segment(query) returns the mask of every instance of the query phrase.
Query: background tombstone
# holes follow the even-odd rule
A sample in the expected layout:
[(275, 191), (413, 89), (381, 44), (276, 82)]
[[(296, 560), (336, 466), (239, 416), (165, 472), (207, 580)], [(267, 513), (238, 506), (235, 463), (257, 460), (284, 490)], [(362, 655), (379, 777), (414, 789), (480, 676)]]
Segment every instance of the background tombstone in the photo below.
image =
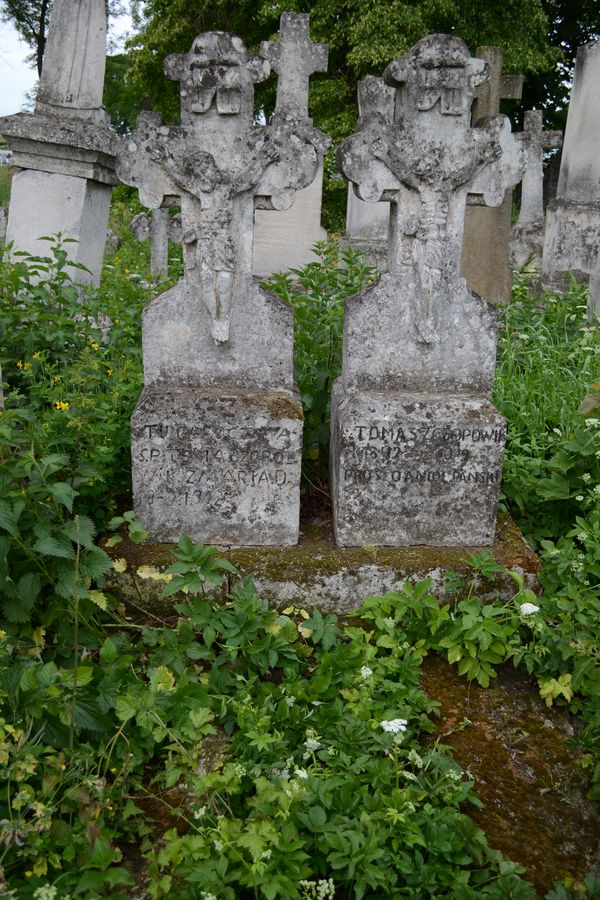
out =
[[(141, 113), (137, 127), (119, 154), (118, 171), (123, 182), (137, 186), (143, 204), (157, 210), (167, 197), (178, 197), (181, 209), (184, 269), (182, 280), (147, 306), (143, 320), (144, 390), (132, 418), (133, 489), (136, 513), (154, 539), (175, 540), (184, 533), (208, 543), (235, 545), (293, 544), (297, 541), (299, 522), (299, 485), (302, 442), (302, 409), (293, 380), (293, 317), (291, 308), (261, 288), (251, 275), (254, 204), (281, 209), (291, 206), (296, 191), (307, 186), (316, 174), (329, 140), (314, 128), (307, 114), (308, 82), (312, 66), (305, 66), (307, 47), (300, 41), (288, 67), (281, 67), (278, 83), (278, 106), (268, 126), (255, 125), (253, 109), (254, 84), (269, 77), (269, 47), (261, 47), (262, 58), (251, 56), (240, 39), (223, 31), (198, 35), (189, 53), (166, 58), (166, 74), (181, 85), (181, 126), (166, 127), (154, 112)], [(308, 16), (284, 13), (282, 25), (295, 20), (307, 31)]]
[(168, 275), (168, 249), (169, 241), (178, 244), (182, 243), (181, 215), (170, 216), (168, 208), (162, 207), (152, 210), (150, 216), (146, 213), (141, 213), (134, 217), (130, 227), (133, 234), (140, 242), (151, 241), (151, 273), (156, 276)]
[[(327, 239), (327, 231), (321, 227), (323, 168), (321, 164), (311, 184), (297, 193), (293, 205), (285, 210), (274, 210), (268, 199), (264, 208), (256, 208), (253, 247), (253, 273), (263, 277), (295, 267), (301, 267), (317, 259), (311, 248), (318, 241)], [(328, 49), (326, 45), (312, 43), (309, 34), (309, 20), (307, 16), (284, 14), (281, 20), (279, 41), (262, 42), (261, 53), (280, 78), (276, 102), (276, 114), (283, 117), (297, 114), (295, 110), (308, 108), (308, 79), (312, 73), (327, 71)]]
[(114, 170), (118, 139), (109, 127), (102, 105), (107, 29), (105, 0), (54, 0), (42, 72), (34, 115), (24, 113), (0, 119), (0, 129), (13, 153), (13, 165), (22, 169), (13, 176), (6, 239), (14, 242), (14, 250), (25, 250), (36, 255), (48, 255), (48, 243), (37, 240), (40, 236), (57, 234), (76, 239), (79, 243), (66, 245), (70, 258), (89, 267), (91, 274), (78, 269), (72, 270), (74, 280), (83, 283), (90, 281), (98, 283), (101, 271), (112, 186), (117, 183)]
[[(369, 204), (358, 197), (353, 184), (349, 182), (346, 221), (346, 235), (353, 243), (372, 242), (383, 243), (387, 246), (390, 212), (389, 203), (384, 201)], [(365, 117), (380, 115), (389, 124), (393, 123), (395, 90), (385, 84), (383, 79), (372, 76), (368, 76), (358, 83), (357, 92), (359, 115), (359, 124)]]
[(365, 201), (392, 200), (388, 268), (377, 283), (350, 299), (346, 306), (342, 374), (334, 385), (332, 408), (332, 487), (335, 537), (340, 546), (381, 545), (488, 545), (493, 542), (506, 424), (490, 401), (496, 354), (496, 310), (470, 290), (458, 273), (467, 193), (481, 194), (487, 204), (502, 203), (506, 189), (521, 179), (525, 154), (511, 133), (508, 118), (499, 115), (474, 128), (469, 127), (472, 92), (489, 74), (484, 60), (470, 58), (467, 46), (457, 38), (436, 34), (418, 42), (407, 55), (391, 62), (383, 78), (396, 89), (396, 113), (394, 125), (378, 119), (366, 120), (338, 149), (339, 165)]
[(542, 277), (547, 284), (560, 284), (568, 272), (574, 273), (579, 280), (587, 281), (591, 272), (596, 268), (600, 243), (600, 89), (600, 39), (581, 46), (577, 54), (574, 79), (567, 119), (558, 185), (556, 197), (548, 206), (542, 265)]
[[(485, 207), (481, 195), (471, 197), (465, 216), (465, 227), (461, 261), (461, 273), (466, 279), (471, 289), (490, 302), (510, 300), (512, 285), (512, 274), (509, 255), (511, 227), (512, 188), (498, 207), (491, 209)], [(499, 113), (501, 99), (520, 99), (522, 93), (523, 75), (502, 75), (503, 55), (502, 47), (477, 47), (476, 57), (486, 61), (490, 69), (490, 78), (476, 90), (472, 114), (472, 121), (474, 125), (483, 117), (493, 116)]]
[(6, 234), (6, 229), (7, 225), (6, 218), (6, 211), (4, 207), (0, 207), (0, 242), (4, 242)]
[(545, 227), (543, 193), (544, 181), (544, 151), (562, 147), (562, 133), (558, 131), (543, 131), (543, 115), (541, 110), (527, 110), (524, 119), (523, 143), (526, 153), (526, 168), (521, 185), (521, 203), (518, 221), (512, 229), (511, 238), (511, 262), (514, 268), (520, 268), (531, 260), (541, 263)]

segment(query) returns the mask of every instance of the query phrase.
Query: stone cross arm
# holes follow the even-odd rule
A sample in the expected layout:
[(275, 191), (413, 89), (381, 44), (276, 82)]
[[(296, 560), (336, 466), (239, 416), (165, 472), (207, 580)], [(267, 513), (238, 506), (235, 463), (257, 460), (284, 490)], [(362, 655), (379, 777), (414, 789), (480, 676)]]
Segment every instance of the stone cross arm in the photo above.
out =
[(309, 38), (309, 14), (285, 12), (281, 15), (280, 36), (278, 41), (261, 43), (260, 55), (270, 63), (272, 69), (278, 73), (278, 81), (276, 107), (276, 112), (308, 116), (308, 93), (310, 77), (314, 72), (327, 72), (328, 52), (328, 45), (313, 43)]

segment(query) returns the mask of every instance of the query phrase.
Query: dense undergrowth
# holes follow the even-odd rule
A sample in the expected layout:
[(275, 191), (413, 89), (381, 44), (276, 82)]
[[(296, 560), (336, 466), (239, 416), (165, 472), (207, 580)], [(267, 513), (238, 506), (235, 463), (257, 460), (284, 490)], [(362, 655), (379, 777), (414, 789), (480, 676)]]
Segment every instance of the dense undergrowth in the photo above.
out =
[[(600, 347), (599, 333), (585, 322), (585, 292), (576, 286), (566, 295), (529, 299), (524, 281), (501, 317), (496, 403), (509, 422), (503, 500), (544, 558), (544, 595), (538, 600), (514, 572), (515, 596), (508, 603), (481, 606), (477, 583), (497, 566), (486, 553), (471, 560), (472, 578), (454, 582), (453, 602), (442, 607), (427, 582), (365, 602), (349, 625), (315, 611), (271, 610), (216, 552), (182, 538), (164, 582), (166, 595), (175, 595), (175, 619), (134, 621), (106, 585), (113, 563), (97, 543), (98, 532), (120, 528), (139, 541), (145, 533), (130, 515), (120, 515), (130, 504), (129, 417), (141, 388), (140, 311), (157, 287), (148, 281), (146, 251), (127, 238), (108, 260), (101, 289), (81, 297), (68, 278), (64, 248), (49, 241), (48, 258), (0, 266), (0, 354), (6, 402), (0, 418), (0, 600), (2, 604), (0, 759), (0, 895), (22, 898), (129, 896), (137, 874), (149, 897), (216, 898), (536, 897), (522, 870), (492, 849), (467, 814), (476, 799), (473, 784), (434, 735), (436, 707), (420, 686), (420, 663), (428, 652), (442, 653), (467, 677), (486, 685), (501, 662), (511, 661), (537, 677), (545, 702), (567, 704), (588, 723), (579, 740), (594, 796), (600, 797), (600, 486), (600, 422), (593, 416)], [(374, 274), (356, 254), (323, 247), (323, 262), (303, 269), (296, 286), (281, 276), (273, 288), (293, 303), (297, 316), (296, 373), (306, 410), (306, 476), (322, 480), (327, 456), (329, 387), (339, 365), (343, 300)], [(172, 828), (159, 838), (145, 810), (155, 798), (177, 810)], [(227, 605), (212, 603), (207, 590), (227, 573), (235, 587)], [(549, 897), (598, 896), (598, 884), (559, 886)], [(128, 206), (116, 204), (113, 226), (125, 236)], [(210, 746), (217, 765), (201, 767)]]

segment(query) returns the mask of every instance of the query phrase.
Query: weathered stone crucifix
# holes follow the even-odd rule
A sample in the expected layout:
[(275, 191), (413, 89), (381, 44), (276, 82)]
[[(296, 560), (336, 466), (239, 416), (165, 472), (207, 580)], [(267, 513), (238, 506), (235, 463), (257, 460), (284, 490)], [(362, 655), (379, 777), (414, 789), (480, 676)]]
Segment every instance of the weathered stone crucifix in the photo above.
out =
[(357, 131), (338, 148), (338, 163), (364, 201), (390, 200), (389, 271), (346, 303), (342, 373), (334, 385), (332, 401), (332, 492), (336, 540), (341, 546), (380, 545), (490, 545), (493, 541), (506, 424), (490, 402), (496, 351), (496, 315), (492, 307), (468, 288), (459, 268), (467, 194), (480, 194), (488, 206), (501, 204), (506, 190), (521, 178), (525, 154), (512, 133), (508, 119), (498, 114), (471, 128), (471, 106), (474, 91), (483, 85), (490, 72), (485, 61), (470, 56), (467, 46), (454, 36), (432, 35), (418, 42), (406, 55), (393, 61), (384, 72), (384, 81), (395, 89), (394, 120), (375, 108), (359, 120)]
[(440, 339), (438, 321), (449, 301), (450, 285), (457, 284), (465, 206), (468, 193), (481, 193), (487, 206), (501, 204), (506, 187), (518, 180), (523, 167), (522, 154), (510, 132), (510, 124), (504, 115), (489, 119), (483, 128), (470, 128), (471, 102), (474, 89), (485, 81), (489, 71), (485, 62), (470, 57), (463, 41), (447, 36), (432, 36), (419, 42), (409, 55), (395, 60), (385, 71), (384, 80), (396, 88), (396, 123), (389, 125), (380, 113), (365, 118), (358, 132), (343, 143), (338, 151), (339, 166), (356, 186), (361, 199), (375, 201), (388, 198), (393, 204), (388, 259), (390, 273), (412, 277), (410, 304), (413, 311), (413, 329), (417, 340), (428, 346)]
[[(247, 279), (251, 277), (253, 214), (255, 204), (284, 210), (292, 204), (295, 192), (312, 181), (328, 140), (313, 127), (307, 111), (307, 90), (311, 64), (291, 66), (292, 46), (290, 31), (299, 34), (303, 52), (309, 17), (299, 14), (285, 14), (286, 38), (283, 49), (272, 43), (263, 47), (263, 54), (277, 59), (281, 70), (277, 105), (285, 110), (285, 114), (277, 112), (268, 126), (255, 126), (253, 104), (254, 84), (264, 81), (271, 73), (268, 59), (251, 56), (240, 39), (222, 32), (209, 32), (197, 37), (189, 54), (170, 56), (165, 62), (166, 74), (181, 84), (181, 126), (166, 127), (155, 113), (141, 113), (137, 128), (119, 156), (119, 178), (138, 188), (142, 202), (153, 209), (162, 205), (164, 198), (175, 195), (181, 198), (185, 278), (209, 313), (211, 334), (217, 343), (229, 342), (231, 311), (235, 303), (244, 301)], [(323, 52), (316, 55), (322, 64)]]

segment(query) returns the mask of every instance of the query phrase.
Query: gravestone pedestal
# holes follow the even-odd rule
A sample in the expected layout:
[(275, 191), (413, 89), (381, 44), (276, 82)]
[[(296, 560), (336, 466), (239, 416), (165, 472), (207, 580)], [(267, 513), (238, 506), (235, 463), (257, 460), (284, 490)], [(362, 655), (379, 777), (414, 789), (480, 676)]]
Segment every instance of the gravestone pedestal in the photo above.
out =
[(332, 486), (336, 504), (335, 537), (339, 546), (402, 546), (417, 544), (433, 546), (489, 545), (494, 541), (496, 508), (501, 476), (506, 423), (488, 399), (405, 393), (390, 395), (375, 393), (346, 394), (339, 380), (334, 387), (332, 402)]
[(176, 541), (181, 534), (219, 545), (244, 546), (297, 543), (298, 537), (300, 467), (302, 444), (302, 412), (299, 398), (283, 391), (254, 394), (193, 389), (167, 390), (146, 387), (132, 417), (133, 490), (136, 501), (136, 514), (158, 541)]

